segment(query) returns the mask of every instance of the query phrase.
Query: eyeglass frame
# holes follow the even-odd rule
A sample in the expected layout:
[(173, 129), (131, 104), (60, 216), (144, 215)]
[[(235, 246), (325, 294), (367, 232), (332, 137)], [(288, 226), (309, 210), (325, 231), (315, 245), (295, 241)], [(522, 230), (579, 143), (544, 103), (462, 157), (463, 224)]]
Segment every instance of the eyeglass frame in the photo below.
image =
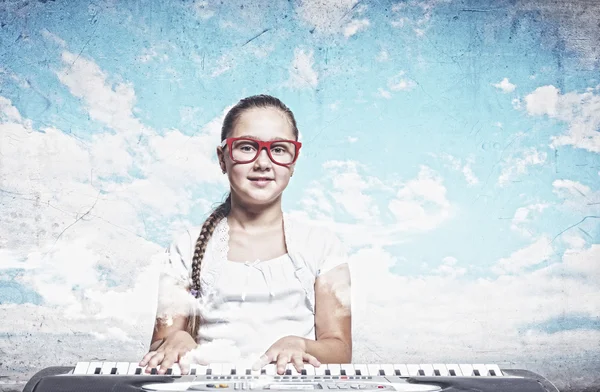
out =
[[(236, 163), (241, 164), (245, 164), (253, 162), (259, 157), (260, 153), (263, 149), (266, 149), (268, 156), (273, 163), (282, 166), (287, 167), (293, 165), (296, 161), (299, 155), (302, 143), (297, 141), (280, 139), (268, 141), (263, 141), (247, 137), (230, 137), (222, 141), (220, 145), (222, 149), (223, 148), (228, 147), (230, 159)], [(246, 140), (254, 142), (258, 144), (257, 152), (255, 157), (251, 160), (245, 161), (240, 161), (233, 158), (233, 150), (232, 143), (239, 140)], [(284, 142), (292, 143), (296, 147), (295, 155), (292, 162), (284, 164), (275, 161), (272, 156), (270, 150), (272, 144)]]

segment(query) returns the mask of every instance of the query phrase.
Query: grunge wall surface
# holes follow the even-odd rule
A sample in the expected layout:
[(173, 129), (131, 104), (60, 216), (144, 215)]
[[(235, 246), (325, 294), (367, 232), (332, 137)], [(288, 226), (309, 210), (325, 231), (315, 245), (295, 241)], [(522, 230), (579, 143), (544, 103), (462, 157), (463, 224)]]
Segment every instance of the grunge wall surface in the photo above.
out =
[(26, 380), (43, 367), (96, 359), (138, 361), (148, 347), (156, 303), (156, 266), (165, 247), (184, 227), (200, 224), (229, 189), (214, 156), (225, 111), (243, 96), (267, 92), (280, 98), (295, 112), (304, 145), (295, 174), (283, 198), (286, 212), (333, 227), (352, 251), (354, 363), (492, 363), (537, 371), (565, 390), (598, 390), (600, 380), (600, 7), (596, 1), (321, 0), (317, 1), (4, 1), (0, 1), (0, 384), (6, 390), (20, 390)]

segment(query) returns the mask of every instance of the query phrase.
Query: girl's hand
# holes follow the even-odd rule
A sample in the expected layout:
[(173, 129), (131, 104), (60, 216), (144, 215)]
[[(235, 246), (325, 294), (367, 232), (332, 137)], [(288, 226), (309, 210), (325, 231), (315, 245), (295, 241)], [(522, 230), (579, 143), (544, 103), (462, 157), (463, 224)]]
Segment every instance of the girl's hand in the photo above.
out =
[(157, 348), (147, 353), (139, 363), (140, 366), (147, 366), (145, 372), (149, 374), (152, 368), (157, 368), (160, 364), (160, 368), (157, 374), (165, 374), (167, 370), (175, 363), (179, 363), (181, 369), (181, 374), (187, 374), (189, 370), (187, 366), (180, 363), (180, 359), (189, 351), (196, 348), (197, 344), (190, 334), (185, 331), (176, 331), (169, 335), (161, 341)]
[(297, 371), (300, 372), (304, 367), (304, 362), (307, 362), (316, 367), (320, 366), (320, 362), (313, 356), (306, 352), (306, 344), (303, 338), (295, 336), (286, 336), (275, 342), (261, 357), (254, 365), (252, 369), (257, 370), (272, 362), (276, 362), (277, 368), (277, 373), (280, 375), (284, 374), (288, 363), (293, 363)]

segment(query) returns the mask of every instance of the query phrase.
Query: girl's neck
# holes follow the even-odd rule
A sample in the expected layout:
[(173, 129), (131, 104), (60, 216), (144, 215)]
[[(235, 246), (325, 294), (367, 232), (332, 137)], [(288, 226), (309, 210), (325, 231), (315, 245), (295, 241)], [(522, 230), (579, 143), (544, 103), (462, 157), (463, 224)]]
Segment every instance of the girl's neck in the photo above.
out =
[(239, 229), (249, 233), (257, 233), (270, 230), (282, 224), (283, 216), (281, 205), (281, 199), (270, 205), (260, 208), (249, 208), (236, 202), (235, 198), (232, 198), (230, 211), (227, 218), (230, 229)]

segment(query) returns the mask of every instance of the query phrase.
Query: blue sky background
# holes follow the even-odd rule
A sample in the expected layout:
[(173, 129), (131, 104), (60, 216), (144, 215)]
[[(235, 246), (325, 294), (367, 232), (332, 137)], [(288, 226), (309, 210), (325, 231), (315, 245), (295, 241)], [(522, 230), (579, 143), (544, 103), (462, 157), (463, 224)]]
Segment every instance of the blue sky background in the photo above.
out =
[[(281, 98), (295, 113), (304, 144), (298, 168), (284, 198), (284, 210), (335, 229), (351, 249), (355, 289), (355, 361), (390, 362), (489, 361), (526, 366), (555, 376), (562, 384), (590, 382), (583, 367), (599, 368), (600, 266), (600, 103), (598, 6), (584, 2), (550, 3), (539, 1), (381, 1), (333, 0), (224, 2), (203, 1), (123, 2), (10, 1), (0, 4), (0, 230), (0, 312), (22, 329), (6, 324), (0, 349), (24, 359), (26, 372), (48, 363), (32, 359), (24, 348), (91, 334), (84, 350), (69, 343), (57, 345), (63, 364), (127, 341), (134, 361), (143, 351), (151, 333), (153, 303), (147, 299), (153, 283), (154, 258), (184, 226), (200, 224), (228, 189), (214, 158), (221, 121), (227, 109), (244, 96), (265, 92)], [(585, 375), (562, 376), (555, 364), (566, 363)], [(19, 370), (4, 363), (1, 368), (18, 379)]]

